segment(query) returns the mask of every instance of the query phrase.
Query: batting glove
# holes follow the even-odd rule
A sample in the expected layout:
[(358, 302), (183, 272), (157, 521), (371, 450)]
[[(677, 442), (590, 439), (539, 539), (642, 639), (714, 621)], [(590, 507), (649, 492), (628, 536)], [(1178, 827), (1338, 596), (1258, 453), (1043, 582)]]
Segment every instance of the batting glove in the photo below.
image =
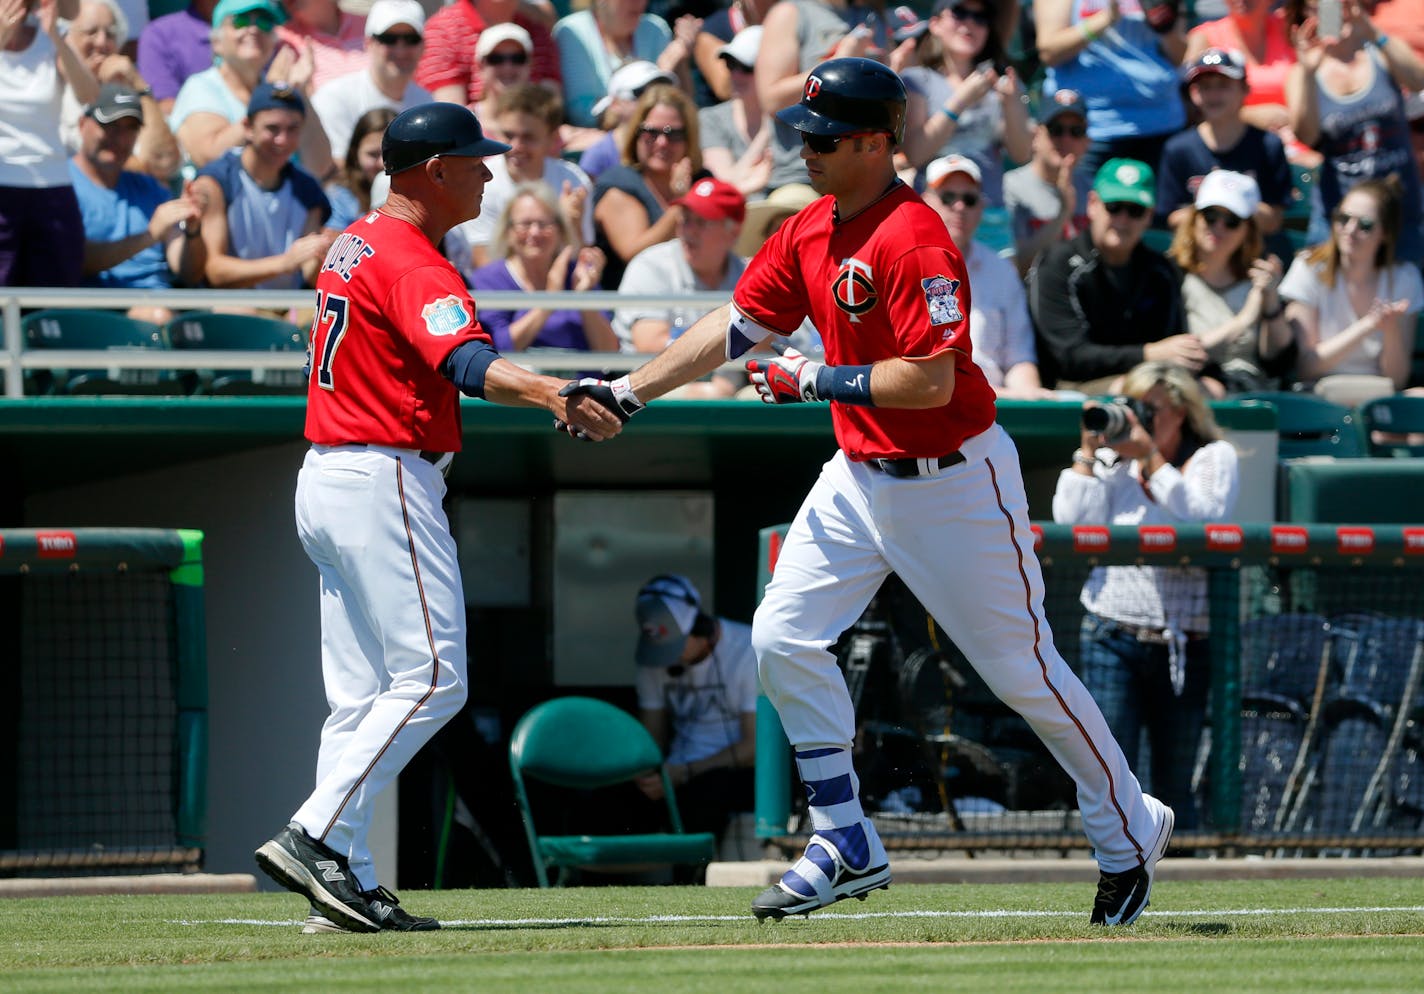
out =
[[(646, 406), (634, 395), (629, 382), (629, 377), (625, 375), (612, 382), (590, 377), (586, 377), (567, 383), (558, 394), (564, 397), (588, 396), (609, 410), (624, 423)], [(554, 423), (555, 431), (565, 431), (576, 438), (587, 440), (583, 431), (556, 417)]]
[(762, 401), (771, 404), (782, 404), (817, 401), (821, 399), (816, 388), (817, 377), (824, 364), (808, 358), (793, 348), (787, 348), (781, 355), (770, 358), (747, 360), (746, 367)]

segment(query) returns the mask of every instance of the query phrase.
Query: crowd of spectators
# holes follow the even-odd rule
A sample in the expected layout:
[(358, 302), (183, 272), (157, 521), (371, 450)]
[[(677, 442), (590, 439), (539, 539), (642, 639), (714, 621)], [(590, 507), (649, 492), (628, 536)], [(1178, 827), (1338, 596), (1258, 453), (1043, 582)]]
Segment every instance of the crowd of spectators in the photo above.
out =
[[(879, 58), (904, 76), (910, 97), (899, 171), (940, 215), (964, 254), (974, 291), (970, 334), (1000, 396), (1019, 399), (1110, 392), (1143, 360), (1186, 369), (1213, 398), (1251, 390), (1303, 388), (1353, 401), (1410, 387), (1424, 261), (1424, 20), (1407, 0), (1340, 0), (1341, 27), (1323, 31), (1317, 0), (1225, 0), (1223, 17), (1196, 19), (1204, 5), (1168, 0), (934, 0), (892, 8), (880, 0), (195, 0), (0, 0), (0, 286), (303, 287), (337, 232), (383, 200), (379, 136), (396, 112), (430, 99), (465, 102), (513, 151), (493, 160), (481, 217), (450, 233), (444, 251), (474, 288), (662, 293), (726, 289), (773, 226), (810, 200), (798, 136), (773, 116), (800, 97), (809, 68), (831, 55)], [(488, 315), (505, 347), (656, 351), (697, 315), (693, 309), (532, 310)], [(736, 382), (710, 382), (704, 395), (733, 395)], [(816, 348), (815, 328), (803, 328), (799, 345)]]

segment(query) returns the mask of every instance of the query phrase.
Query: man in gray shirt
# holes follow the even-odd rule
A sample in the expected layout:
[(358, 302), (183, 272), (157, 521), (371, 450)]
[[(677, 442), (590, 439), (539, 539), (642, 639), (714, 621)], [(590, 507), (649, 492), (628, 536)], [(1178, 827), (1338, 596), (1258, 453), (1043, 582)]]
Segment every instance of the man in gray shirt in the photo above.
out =
[(1087, 136), (1087, 109), (1082, 97), (1074, 90), (1059, 90), (1044, 100), (1040, 120), (1032, 139), (1033, 156), (1030, 163), (1006, 173), (1003, 182), (1004, 205), (1010, 217), (1019, 272), (1025, 275), (1043, 250), (1055, 242), (1072, 238), (1087, 228), (1087, 202), (1092, 179), (1075, 168), (1091, 142)]

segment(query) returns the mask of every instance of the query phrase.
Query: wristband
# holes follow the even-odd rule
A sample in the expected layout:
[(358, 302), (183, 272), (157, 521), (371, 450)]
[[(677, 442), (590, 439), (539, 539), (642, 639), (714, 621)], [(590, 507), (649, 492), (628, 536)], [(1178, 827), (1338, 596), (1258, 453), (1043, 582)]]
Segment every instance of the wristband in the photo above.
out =
[(870, 391), (871, 364), (859, 365), (823, 366), (817, 373), (815, 381), (816, 399), (837, 401), (841, 403), (862, 406), (874, 406)]
[(1383, 50), (1390, 40), (1388, 35), (1383, 33), (1378, 33), (1369, 43), (1381, 50)]
[(1078, 27), (1083, 39), (1087, 43), (1092, 43), (1099, 37), (1098, 33), (1089, 28), (1086, 22), (1080, 22)]
[(1097, 462), (1096, 458), (1083, 453), (1080, 449), (1073, 452), (1072, 461), (1076, 465), (1080, 465), (1092, 468), (1096, 466)]
[(941, 113), (946, 117), (955, 123), (958, 124), (960, 120), (960, 114), (947, 108), (941, 108)]

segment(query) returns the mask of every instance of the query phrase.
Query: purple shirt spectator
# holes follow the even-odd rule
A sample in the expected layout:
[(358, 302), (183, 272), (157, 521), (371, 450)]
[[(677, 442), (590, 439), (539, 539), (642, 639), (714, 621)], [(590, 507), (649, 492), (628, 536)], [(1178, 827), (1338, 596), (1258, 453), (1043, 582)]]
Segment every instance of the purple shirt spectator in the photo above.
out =
[[(552, 312), (544, 326), (529, 345), (536, 348), (559, 348), (583, 351), (590, 351), (581, 313), (577, 310), (557, 310)], [(528, 311), (509, 311), (480, 308), (479, 322), (490, 335), (497, 350), (504, 352), (514, 351), (509, 329), (511, 324)], [(482, 266), (471, 274), (470, 283), (473, 289), (524, 291), (510, 271), (506, 262), (501, 259)], [(572, 289), (572, 266), (564, 288)], [(580, 375), (602, 375), (581, 373)]]
[(159, 101), (171, 101), (175, 99), (182, 84), (188, 77), (213, 65), (210, 36), (212, 31), (211, 16), (213, 3), (203, 0), (183, 10), (154, 19), (141, 33), (138, 44), (138, 69), (143, 78), (152, 89), (154, 98)]

